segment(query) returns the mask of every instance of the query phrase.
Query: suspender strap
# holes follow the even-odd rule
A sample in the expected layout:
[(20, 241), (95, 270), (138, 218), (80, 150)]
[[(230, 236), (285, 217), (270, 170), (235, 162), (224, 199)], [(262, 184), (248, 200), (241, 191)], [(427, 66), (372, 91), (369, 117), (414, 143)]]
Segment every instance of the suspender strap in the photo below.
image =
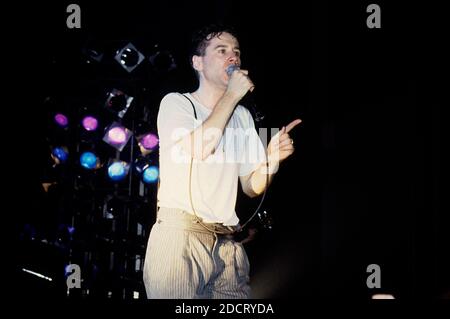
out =
[(180, 95), (184, 96), (191, 104), (194, 112), (194, 116), (196, 120), (197, 119), (197, 115), (195, 107), (191, 99), (189, 99), (186, 95), (182, 94)]

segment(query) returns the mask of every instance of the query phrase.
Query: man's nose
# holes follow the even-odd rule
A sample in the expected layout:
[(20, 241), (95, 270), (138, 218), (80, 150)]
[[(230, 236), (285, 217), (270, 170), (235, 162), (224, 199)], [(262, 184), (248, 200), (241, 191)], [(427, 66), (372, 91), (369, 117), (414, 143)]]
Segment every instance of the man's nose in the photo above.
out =
[(233, 63), (236, 63), (238, 61), (238, 57), (236, 53), (233, 52), (233, 54), (232, 52), (229, 58), (229, 61)]

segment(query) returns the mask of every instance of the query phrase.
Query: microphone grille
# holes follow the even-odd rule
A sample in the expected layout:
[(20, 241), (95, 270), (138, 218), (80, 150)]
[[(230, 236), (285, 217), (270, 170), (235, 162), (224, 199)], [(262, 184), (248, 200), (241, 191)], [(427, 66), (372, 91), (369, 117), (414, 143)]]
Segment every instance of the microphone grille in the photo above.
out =
[(232, 73), (236, 70), (238, 70), (241, 68), (237, 65), (235, 64), (231, 64), (226, 68), (226, 72), (229, 77), (230, 77)]

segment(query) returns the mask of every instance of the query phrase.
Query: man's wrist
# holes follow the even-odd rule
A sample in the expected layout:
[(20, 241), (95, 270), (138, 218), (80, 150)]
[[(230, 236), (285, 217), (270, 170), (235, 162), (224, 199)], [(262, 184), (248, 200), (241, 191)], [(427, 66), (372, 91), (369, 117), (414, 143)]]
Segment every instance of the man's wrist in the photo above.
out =
[(268, 161), (263, 163), (263, 164), (261, 167), (261, 173), (264, 174), (274, 174), (278, 171), (280, 162), (276, 161), (270, 161), (270, 160)]
[(227, 104), (231, 105), (233, 108), (237, 105), (240, 100), (240, 99), (237, 95), (232, 92), (226, 90), (222, 97), (222, 99), (228, 102)]

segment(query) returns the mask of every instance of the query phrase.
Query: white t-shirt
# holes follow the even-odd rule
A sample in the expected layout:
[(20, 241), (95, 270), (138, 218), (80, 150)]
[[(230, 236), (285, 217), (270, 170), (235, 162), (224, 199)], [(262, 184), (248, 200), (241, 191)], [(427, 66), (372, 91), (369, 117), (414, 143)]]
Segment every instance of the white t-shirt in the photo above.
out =
[[(235, 211), (239, 176), (245, 176), (256, 170), (261, 163), (266, 159), (266, 152), (261, 140), (256, 131), (252, 115), (245, 107), (238, 105), (235, 109), (216, 148), (215, 152), (204, 160), (193, 159), (191, 189), (194, 209), (198, 216), (208, 223), (222, 223), (226, 225), (236, 225), (240, 222)], [(178, 208), (193, 214), (189, 194), (189, 180), (190, 156), (184, 151), (180, 145), (175, 143), (180, 137), (190, 133), (207, 119), (212, 111), (204, 106), (189, 93), (185, 94), (194, 104), (197, 115), (197, 120), (195, 119), (193, 107), (187, 98), (178, 93), (169, 93), (161, 101), (157, 121), (160, 149), (160, 186), (158, 194), (158, 203), (159, 207)]]

